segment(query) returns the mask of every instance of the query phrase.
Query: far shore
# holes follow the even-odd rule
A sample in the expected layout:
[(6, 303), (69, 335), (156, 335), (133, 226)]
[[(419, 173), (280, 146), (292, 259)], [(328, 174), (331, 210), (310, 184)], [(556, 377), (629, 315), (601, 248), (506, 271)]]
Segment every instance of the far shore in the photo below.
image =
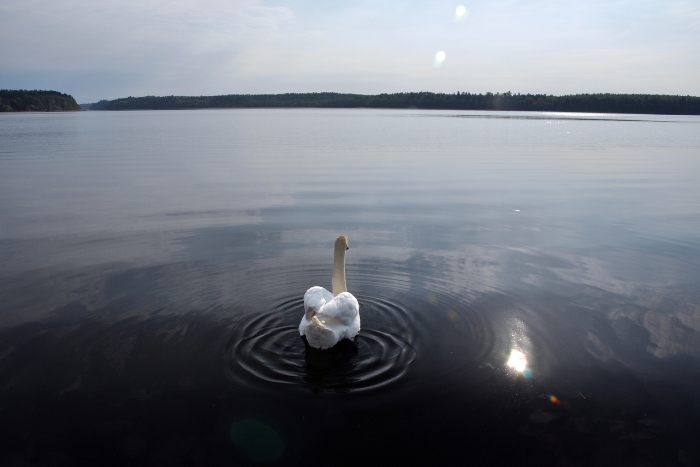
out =
[(130, 97), (111, 100), (104, 100), (91, 104), (82, 104), (81, 107), (91, 110), (174, 110), (230, 108), (337, 108), (451, 110), (500, 111), (578, 112), (585, 113), (651, 114), (672, 115), (700, 115), (700, 97), (638, 94), (584, 94), (557, 96), (540, 94), (529, 94), (495, 93), (477, 94), (456, 92), (451, 94), (423, 92), (369, 95), (329, 93), (246, 94), (210, 96), (156, 96)]

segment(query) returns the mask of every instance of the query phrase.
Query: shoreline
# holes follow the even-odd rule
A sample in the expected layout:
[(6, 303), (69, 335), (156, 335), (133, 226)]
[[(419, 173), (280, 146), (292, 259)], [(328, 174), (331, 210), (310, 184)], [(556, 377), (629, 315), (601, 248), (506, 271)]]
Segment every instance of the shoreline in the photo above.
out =
[(700, 115), (700, 97), (638, 94), (582, 94), (558, 96), (539, 94), (488, 93), (484, 94), (456, 93), (452, 94), (420, 92), (370, 95), (329, 93), (217, 95), (213, 96), (150, 96), (122, 98), (81, 105), (92, 110), (168, 110), (234, 108), (325, 108), (348, 109), (352, 108), (475, 111), (569, 112), (586, 113), (666, 115)]

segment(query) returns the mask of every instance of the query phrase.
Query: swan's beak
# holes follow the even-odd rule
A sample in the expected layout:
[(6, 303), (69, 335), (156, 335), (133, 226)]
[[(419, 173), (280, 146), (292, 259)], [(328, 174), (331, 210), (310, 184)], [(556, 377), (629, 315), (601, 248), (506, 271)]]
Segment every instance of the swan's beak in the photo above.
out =
[(346, 250), (349, 250), (349, 246), (346, 246)]

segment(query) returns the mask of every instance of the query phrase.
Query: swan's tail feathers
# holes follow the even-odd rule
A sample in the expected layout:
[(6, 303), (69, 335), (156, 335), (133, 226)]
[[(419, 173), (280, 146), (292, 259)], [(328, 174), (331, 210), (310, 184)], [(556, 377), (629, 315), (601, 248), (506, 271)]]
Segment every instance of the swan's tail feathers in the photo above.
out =
[(315, 316), (317, 311), (315, 306), (309, 306), (306, 311), (305, 314), (306, 319), (310, 320)]
[(314, 316), (305, 331), (307, 342), (313, 347), (322, 349), (326, 349), (332, 347), (337, 342), (337, 338), (331, 329), (322, 324), (318, 317)]

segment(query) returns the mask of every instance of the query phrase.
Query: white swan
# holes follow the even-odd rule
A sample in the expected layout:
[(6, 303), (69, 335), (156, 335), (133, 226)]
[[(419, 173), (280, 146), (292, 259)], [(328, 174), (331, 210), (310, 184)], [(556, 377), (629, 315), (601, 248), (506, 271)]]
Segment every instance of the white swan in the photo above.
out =
[(320, 286), (314, 286), (307, 290), (304, 296), (304, 305), (305, 313), (299, 326), (300, 335), (306, 336), (308, 344), (315, 348), (326, 349), (332, 347), (341, 340), (345, 338), (351, 339), (359, 333), (360, 327), (359, 305), (355, 297), (347, 291), (345, 277), (345, 251), (349, 249), (347, 236), (341, 235), (335, 240), (334, 257), (334, 266), (332, 282), (333, 294)]

